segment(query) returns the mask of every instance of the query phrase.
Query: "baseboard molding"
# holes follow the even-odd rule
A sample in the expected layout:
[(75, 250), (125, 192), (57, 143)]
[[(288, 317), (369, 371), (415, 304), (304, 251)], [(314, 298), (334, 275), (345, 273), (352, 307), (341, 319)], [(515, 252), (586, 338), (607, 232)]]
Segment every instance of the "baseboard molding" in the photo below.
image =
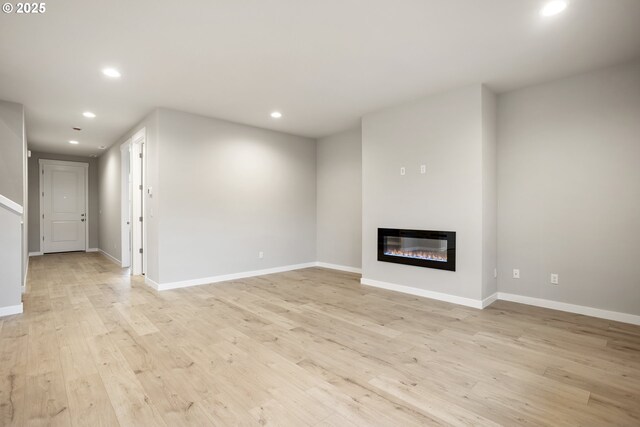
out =
[(483, 309), (489, 306), (495, 302), (497, 299), (498, 301), (498, 294), (497, 292), (482, 300), (482, 307)]
[(105, 251), (101, 249), (98, 249), (99, 254), (100, 253), (110, 260), (119, 266), (121, 266), (121, 261), (109, 254)]
[(41, 252), (29, 252), (28, 255), (30, 257), (37, 256), (41, 256), (44, 254)]
[(498, 292), (498, 299), (540, 307), (578, 314), (631, 324), (640, 325), (640, 316), (630, 314), (577, 305), (555, 301), (501, 292)]
[(636, 325), (640, 325), (640, 316), (630, 314), (577, 305), (549, 300), (506, 293), (498, 292), (482, 300), (477, 300), (441, 293), (385, 282), (362, 278), (361, 283), (366, 285), (413, 295), (447, 302), (457, 304), (474, 308), (483, 309), (489, 306), (497, 300), (509, 301), (534, 306), (578, 314)]
[(18, 305), (4, 307), (0, 307), (0, 317), (24, 313), (23, 312), (23, 304), (21, 303)]
[(362, 278), (360, 282), (364, 285), (370, 286), (403, 293), (437, 300), (456, 304), (479, 309), (483, 309), (483, 301), (448, 294), (425, 290), (417, 288), (380, 281), (364, 278)]
[(353, 273), (361, 274), (362, 270), (359, 268), (334, 264), (322, 262), (317, 262), (314, 264), (318, 267), (348, 272)]
[(189, 280), (166, 283), (157, 283), (145, 276), (145, 283), (157, 290), (161, 291), (196, 286), (234, 280), (245, 278), (265, 275), (290, 271), (307, 268), (316, 267), (316, 262), (307, 263), (271, 268), (267, 269), (243, 272)]
[(161, 288), (161, 285), (151, 279), (146, 275), (145, 274), (144, 282), (145, 280), (145, 284), (152, 288), (156, 290), (163, 290), (159, 288)]
[(85, 250), (87, 251), (85, 252), (100, 252), (100, 249), (98, 248), (90, 248)]

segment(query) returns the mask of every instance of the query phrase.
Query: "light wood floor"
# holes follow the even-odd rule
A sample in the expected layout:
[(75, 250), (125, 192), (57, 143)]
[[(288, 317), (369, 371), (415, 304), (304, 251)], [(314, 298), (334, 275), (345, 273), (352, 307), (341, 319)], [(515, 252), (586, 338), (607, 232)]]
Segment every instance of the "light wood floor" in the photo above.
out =
[(156, 293), (97, 253), (53, 255), (31, 258), (24, 314), (0, 319), (0, 425), (155, 426), (255, 425), (390, 426), (433, 425), (640, 425), (640, 327), (503, 302), (483, 311), (361, 286), (356, 275), (316, 268), (225, 283)]

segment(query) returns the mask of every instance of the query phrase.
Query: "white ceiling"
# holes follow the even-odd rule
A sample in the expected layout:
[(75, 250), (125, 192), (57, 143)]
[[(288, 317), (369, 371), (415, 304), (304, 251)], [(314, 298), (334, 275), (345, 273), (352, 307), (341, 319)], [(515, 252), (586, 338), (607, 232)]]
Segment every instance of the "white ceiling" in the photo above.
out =
[[(449, 88), (483, 81), (496, 91), (508, 90), (640, 57), (640, 0), (572, 0), (564, 14), (543, 20), (538, 13), (545, 0), (230, 0), (224, 1), (110, 0), (50, 0), (45, 15), (0, 14), (0, 98), (25, 104), (30, 148), (60, 153), (99, 154), (98, 145), (110, 145), (154, 107), (163, 106), (310, 137), (324, 136), (354, 125), (364, 113)], [(106, 66), (118, 67), (124, 76), (118, 81), (108, 80), (99, 71)], [(269, 112), (278, 109), (285, 115), (281, 120), (270, 119)], [(99, 116), (92, 120), (81, 117), (82, 111), (91, 110)], [(76, 147), (67, 143), (69, 138), (82, 142)], [(82, 133), (71, 130), (73, 126), (83, 127)]]

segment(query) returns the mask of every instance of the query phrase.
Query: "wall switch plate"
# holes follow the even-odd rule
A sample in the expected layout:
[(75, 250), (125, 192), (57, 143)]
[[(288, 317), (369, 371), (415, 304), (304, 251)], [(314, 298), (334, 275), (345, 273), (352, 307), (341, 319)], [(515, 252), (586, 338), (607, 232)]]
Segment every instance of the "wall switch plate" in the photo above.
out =
[(494, 268), (494, 278), (497, 278), (497, 268)]
[(550, 276), (550, 280), (551, 284), (558, 285), (559, 283), (559, 275), (557, 274), (552, 273)]
[(513, 269), (513, 278), (515, 279), (519, 279), (520, 277), (520, 270), (518, 269)]
[(406, 174), (406, 170), (405, 167), (401, 167), (400, 170), (400, 175), (403, 176)]
[(258, 254), (258, 258), (260, 258), (260, 259), (264, 258), (264, 252), (260, 251)]
[(426, 165), (421, 165), (420, 168), (420, 173), (422, 174), (426, 174)]

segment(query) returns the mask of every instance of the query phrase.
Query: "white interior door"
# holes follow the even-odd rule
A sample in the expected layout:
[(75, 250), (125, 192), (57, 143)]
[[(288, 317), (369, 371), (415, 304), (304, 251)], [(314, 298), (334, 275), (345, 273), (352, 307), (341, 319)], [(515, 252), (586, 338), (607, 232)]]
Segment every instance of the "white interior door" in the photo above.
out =
[(87, 186), (87, 164), (67, 162), (41, 161), (41, 198), (42, 244), (44, 253), (76, 251), (84, 251), (87, 247), (87, 205), (86, 200)]

